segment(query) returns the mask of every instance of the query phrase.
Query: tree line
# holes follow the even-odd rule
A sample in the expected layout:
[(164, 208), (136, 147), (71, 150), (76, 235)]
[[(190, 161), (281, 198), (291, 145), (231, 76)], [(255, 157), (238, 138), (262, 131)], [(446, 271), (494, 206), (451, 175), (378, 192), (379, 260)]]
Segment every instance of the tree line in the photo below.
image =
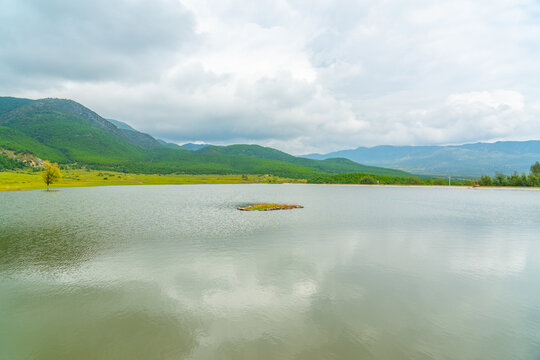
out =
[(531, 166), (529, 174), (523, 173), (519, 175), (516, 171), (511, 175), (506, 175), (501, 173), (497, 173), (492, 177), (484, 175), (477, 181), (480, 186), (510, 186), (523, 187), (521, 186), (530, 187), (540, 187), (540, 162), (537, 162)]
[[(378, 175), (363, 173), (350, 173), (344, 174), (322, 176), (310, 179), (308, 179), (308, 183), (317, 184), (361, 184), (368, 185), (372, 184), (389, 185), (448, 185), (448, 180), (439, 178), (435, 179), (431, 178), (413, 176), (405, 177)], [(451, 181), (453, 185), (474, 185), (474, 180), (460, 180), (456, 179)]]
[(20, 169), (24, 169), (27, 165), (22, 162), (18, 161), (7, 157), (7, 156), (0, 155), (0, 171), (11, 170)]
[[(398, 185), (449, 185), (448, 179), (437, 178), (417, 177), (413, 176), (409, 177), (400, 177), (376, 175), (363, 173), (347, 173), (349, 174), (330, 175), (317, 177), (308, 179), (308, 183), (319, 184), (367, 184)], [(521, 175), (516, 172), (511, 175), (506, 175), (499, 172), (492, 177), (485, 175), (481, 176), (479, 180), (467, 179), (451, 179), (451, 185), (462, 186), (493, 186), (540, 187), (540, 162), (537, 162), (531, 166), (529, 174), (523, 173)]]

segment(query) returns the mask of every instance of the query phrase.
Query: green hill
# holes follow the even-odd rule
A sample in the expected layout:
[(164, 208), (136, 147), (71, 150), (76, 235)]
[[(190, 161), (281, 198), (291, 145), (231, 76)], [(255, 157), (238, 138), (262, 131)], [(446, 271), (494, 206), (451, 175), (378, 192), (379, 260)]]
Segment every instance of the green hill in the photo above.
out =
[(17, 130), (8, 127), (0, 126), (0, 148), (4, 148), (20, 152), (25, 152), (35, 154), (41, 158), (51, 160), (49, 161), (64, 163), (69, 162), (68, 158), (60, 151), (43, 144)]
[(0, 126), (7, 127), (13, 129), (62, 154), (61, 156), (56, 155), (44, 154), (40, 151), (34, 153), (39, 156), (43, 156), (52, 161), (63, 162), (82, 162), (92, 164), (110, 164), (124, 160), (144, 160), (144, 156), (138, 147), (127, 139), (117, 127), (85, 107), (71, 100), (49, 99), (43, 99), (29, 102), (0, 116)]
[(328, 159), (322, 161), (295, 157), (277, 150), (254, 145), (236, 145), (224, 147), (209, 146), (197, 151), (191, 151), (176, 145), (157, 140), (151, 136), (137, 131), (125, 123), (107, 120), (80, 104), (70, 100), (54, 99), (28, 100), (30, 99), (0, 98), (0, 147), (19, 152), (28, 152), (38, 157), (63, 164), (73, 164), (88, 165), (96, 168), (143, 173), (230, 174), (271, 174), (284, 177), (297, 178), (311, 178), (330, 173), (363, 172), (407, 177), (408, 173), (381, 168), (364, 166), (345, 159)]
[(244, 155), (264, 159), (272, 159), (309, 167), (317, 169), (323, 172), (337, 174), (358, 172), (382, 175), (407, 177), (411, 175), (403, 171), (379, 167), (362, 165), (348, 159), (342, 158), (333, 158), (322, 160), (315, 160), (306, 158), (296, 157), (281, 151), (271, 148), (265, 147), (258, 145), (232, 145), (228, 146), (207, 146), (197, 151), (197, 153), (212, 154)]
[(21, 98), (7, 97), (0, 97), (0, 115), (1, 115), (33, 101), (33, 100)]

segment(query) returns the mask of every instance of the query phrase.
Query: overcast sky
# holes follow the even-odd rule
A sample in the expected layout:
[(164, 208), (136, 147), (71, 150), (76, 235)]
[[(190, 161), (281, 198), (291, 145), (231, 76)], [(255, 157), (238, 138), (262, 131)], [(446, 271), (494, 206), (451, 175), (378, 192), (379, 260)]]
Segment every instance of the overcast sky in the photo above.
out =
[(49, 97), (71, 98), (106, 117), (124, 121), (141, 131), (175, 142), (202, 141), (219, 144), (238, 143), (257, 143), (297, 154), (383, 144), (410, 145), (455, 144), (478, 141), (540, 139), (540, 2), (524, 0), (399, 0), (391, 1), (291, 0), (213, 0), (2, 0), (0, 15), (0, 95), (36, 98)]

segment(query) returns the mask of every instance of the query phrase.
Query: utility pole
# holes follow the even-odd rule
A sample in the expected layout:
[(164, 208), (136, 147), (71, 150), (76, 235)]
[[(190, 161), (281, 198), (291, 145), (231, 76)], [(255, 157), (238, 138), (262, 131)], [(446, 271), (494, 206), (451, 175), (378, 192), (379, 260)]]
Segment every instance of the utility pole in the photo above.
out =
[(451, 186), (451, 176), (449, 176), (449, 186)]

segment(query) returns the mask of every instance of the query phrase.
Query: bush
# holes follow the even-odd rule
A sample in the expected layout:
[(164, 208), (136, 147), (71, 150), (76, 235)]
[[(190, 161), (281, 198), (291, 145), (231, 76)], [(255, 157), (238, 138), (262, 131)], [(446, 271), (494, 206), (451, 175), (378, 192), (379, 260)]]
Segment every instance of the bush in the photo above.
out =
[(12, 159), (2, 155), (0, 155), (0, 171), (7, 170), (21, 169), (27, 167), (25, 163)]
[(416, 177), (409, 177), (408, 179), (407, 177), (406, 184), (409, 185), (421, 185), (425, 184), (418, 178)]
[(359, 184), (376, 184), (376, 180), (373, 177), (369, 176), (365, 176), (361, 178), (359, 182), (361, 183)]
[(487, 176), (488, 175), (483, 175), (478, 182), (480, 186), (491, 186), (493, 185), (493, 181), (492, 181), (491, 177)]
[(445, 180), (441, 179), (437, 179), (436, 181), (435, 179), (435, 183), (434, 181), (435, 185), (443, 186), (448, 184), (447, 183)]

